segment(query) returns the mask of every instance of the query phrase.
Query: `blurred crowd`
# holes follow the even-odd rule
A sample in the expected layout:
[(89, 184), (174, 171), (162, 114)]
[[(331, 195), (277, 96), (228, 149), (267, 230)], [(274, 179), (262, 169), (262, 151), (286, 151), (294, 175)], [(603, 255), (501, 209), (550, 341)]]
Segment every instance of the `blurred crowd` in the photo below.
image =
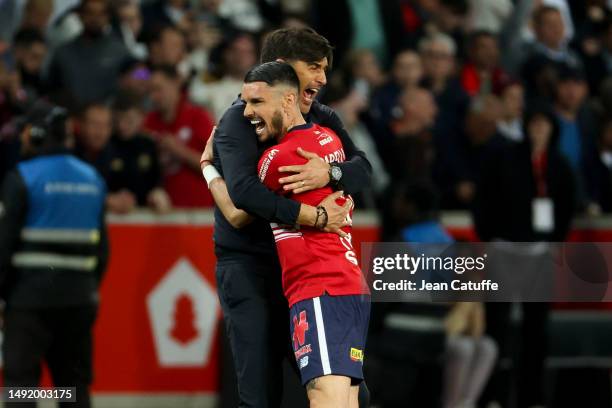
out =
[[(612, 211), (612, 78), (612, 28), (609, 1), (568, 2), (564, 0), (344, 0), (329, 2), (314, 0), (18, 0), (0, 2), (0, 177), (20, 158), (14, 122), (34, 100), (44, 98), (70, 109), (74, 151), (101, 171), (109, 187), (108, 209), (122, 214), (143, 205), (162, 212), (174, 207), (208, 207), (214, 204), (199, 176), (198, 157), (215, 123), (240, 92), (243, 75), (258, 62), (258, 50), (262, 37), (273, 28), (311, 25), (335, 45), (334, 61), (321, 99), (337, 111), (358, 147), (367, 153), (374, 169), (372, 187), (358, 197), (360, 207), (385, 209), (400, 185), (419, 192), (417, 207), (479, 210), (478, 199), (500, 180), (485, 176), (505, 177), (498, 156), (509, 146), (532, 145), (539, 126), (526, 124), (525, 117), (551, 122), (543, 147), (559, 155), (562, 169), (568, 166), (574, 210), (594, 215)], [(529, 181), (517, 179), (519, 192)]]
[[(336, 47), (321, 99), (338, 113), (356, 146), (367, 154), (373, 169), (372, 185), (356, 197), (358, 208), (377, 209), (382, 215), (383, 239), (425, 242), (451, 242), (451, 237), (436, 224), (438, 210), (471, 210), (481, 240), (530, 241), (565, 241), (575, 213), (595, 216), (612, 211), (612, 1), (606, 0), (0, 0), (0, 179), (20, 161), (19, 120), (37, 100), (45, 99), (68, 109), (72, 152), (98, 169), (108, 185), (107, 209), (122, 215), (142, 206), (164, 213), (174, 208), (208, 208), (214, 204), (200, 173), (199, 157), (215, 124), (239, 94), (245, 73), (258, 62), (261, 39), (270, 31), (280, 27), (313, 27)], [(508, 356), (508, 342), (503, 339), (513, 314), (509, 305), (487, 306), (459, 304), (443, 311), (447, 331), (454, 343), (438, 342), (449, 350), (444, 393), (446, 407), (475, 406), (498, 356)], [(525, 351), (535, 348), (521, 380), (526, 390), (522, 406), (541, 406), (546, 335), (547, 305), (523, 309)], [(419, 351), (418, 361), (440, 354), (419, 344), (399, 350), (397, 355)], [(381, 376), (385, 381), (402, 380), (394, 389), (418, 388), (403, 370), (400, 375)], [(501, 400), (495, 390), (485, 390), (486, 401)], [(379, 350), (394, 352), (381, 334)]]

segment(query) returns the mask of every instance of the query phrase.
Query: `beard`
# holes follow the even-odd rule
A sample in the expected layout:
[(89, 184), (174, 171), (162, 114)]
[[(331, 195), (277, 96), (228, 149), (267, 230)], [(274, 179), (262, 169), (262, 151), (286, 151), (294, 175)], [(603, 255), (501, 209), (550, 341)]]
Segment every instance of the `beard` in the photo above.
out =
[(277, 140), (281, 138), (284, 134), (283, 133), (283, 119), (280, 110), (278, 110), (274, 112), (272, 119), (270, 123), (270, 132), (273, 138), (277, 139)]

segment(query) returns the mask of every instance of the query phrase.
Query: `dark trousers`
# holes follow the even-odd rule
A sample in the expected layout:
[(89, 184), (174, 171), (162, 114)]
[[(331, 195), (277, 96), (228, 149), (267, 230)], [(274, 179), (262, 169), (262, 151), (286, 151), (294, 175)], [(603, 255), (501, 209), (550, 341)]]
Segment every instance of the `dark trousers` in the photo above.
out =
[[(227, 334), (232, 352), (237, 379), (240, 402), (239, 407), (252, 407), (263, 408), (280, 406), (282, 397), (283, 377), (283, 360), (290, 355), (289, 316), (288, 304), (283, 295), (280, 268), (264, 268), (245, 262), (220, 262), (217, 266), (216, 273), (218, 294), (223, 311)], [(295, 367), (295, 359), (288, 359)]]
[[(545, 369), (545, 361), (548, 350), (548, 320), (550, 307), (548, 303), (529, 302), (520, 304), (522, 311), (522, 319), (516, 333), (512, 333), (511, 303), (502, 302), (496, 303), (486, 303), (486, 315), (487, 333), (497, 342), (500, 352), (500, 359), (518, 356), (518, 360), (513, 358), (514, 365), (511, 372), (504, 375), (498, 368), (491, 379), (481, 400), (485, 402), (497, 400), (504, 406), (510, 405), (509, 400), (511, 390), (508, 383), (513, 383), (516, 388), (516, 407), (525, 408), (535, 405), (545, 405), (544, 383)], [(514, 381), (508, 380), (513, 377)]]
[[(92, 329), (96, 316), (96, 306), (80, 306), (31, 310), (7, 308), (4, 321), (3, 362), (4, 386), (9, 387), (16, 386), (38, 387), (41, 376), (41, 364), (46, 361), (55, 387), (76, 387), (76, 403), (61, 403), (59, 407), (90, 407), (89, 386), (92, 380)], [(26, 408), (37, 406), (33, 403), (6, 403), (6, 407)]]

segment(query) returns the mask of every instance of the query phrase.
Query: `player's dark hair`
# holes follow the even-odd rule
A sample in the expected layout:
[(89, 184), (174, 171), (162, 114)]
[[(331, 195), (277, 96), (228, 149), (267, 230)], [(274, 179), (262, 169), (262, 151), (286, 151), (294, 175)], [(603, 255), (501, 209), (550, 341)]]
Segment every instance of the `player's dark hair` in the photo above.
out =
[(275, 86), (279, 84), (289, 85), (299, 91), (299, 79), (293, 68), (287, 63), (273, 61), (271, 62), (264, 63), (253, 68), (246, 74), (244, 81), (245, 83), (264, 82), (270, 86)]
[(265, 37), (262, 48), (261, 57), (261, 62), (264, 63), (282, 59), (288, 61), (303, 61), (308, 63), (317, 62), (327, 57), (329, 67), (332, 67), (332, 54), (333, 48), (327, 39), (319, 34), (311, 28), (284, 28), (273, 31)]

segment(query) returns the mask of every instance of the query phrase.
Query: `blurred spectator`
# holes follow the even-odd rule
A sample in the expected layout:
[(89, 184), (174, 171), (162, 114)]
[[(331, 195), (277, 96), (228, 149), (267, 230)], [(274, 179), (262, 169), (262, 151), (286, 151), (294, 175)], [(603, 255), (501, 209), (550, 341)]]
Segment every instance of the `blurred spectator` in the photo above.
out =
[(168, 195), (161, 187), (161, 171), (158, 158), (157, 148), (154, 141), (147, 135), (141, 132), (144, 119), (144, 114), (141, 102), (136, 94), (122, 93), (117, 98), (113, 106), (115, 121), (115, 132), (111, 142), (112, 146), (112, 155), (107, 183), (110, 193), (122, 193), (126, 191), (133, 195), (138, 206), (149, 206), (159, 212), (167, 212), (172, 208)]
[(586, 75), (592, 95), (600, 92), (600, 88), (604, 80), (612, 75), (612, 10), (610, 14), (601, 27), (598, 33), (591, 38), (584, 41), (581, 48), (583, 61), (584, 61)]
[[(53, 1), (45, 0), (28, 0), (25, 3), (19, 27), (21, 29), (35, 30), (41, 33), (46, 33), (49, 22), (53, 12), (54, 5)], [(6, 3), (19, 3), (14, 1)]]
[(150, 70), (146, 63), (132, 58), (124, 61), (119, 70), (118, 87), (119, 91), (121, 92), (125, 91), (136, 94), (143, 102), (143, 106), (147, 107), (147, 102), (149, 87), (149, 82), (151, 74)]
[(111, 147), (109, 143), (112, 133), (113, 118), (111, 109), (107, 106), (101, 103), (94, 103), (85, 106), (80, 115), (78, 123), (78, 129), (76, 150), (77, 156), (95, 167), (105, 180), (108, 180), (110, 167), (111, 155)]
[(16, 63), (12, 50), (8, 49), (0, 56), (0, 124), (4, 124), (11, 120), (14, 116), (22, 112), (27, 101), (27, 95), (22, 85), (20, 75), (15, 65)]
[(498, 93), (506, 79), (507, 75), (499, 65), (499, 48), (496, 36), (490, 32), (484, 31), (476, 31), (469, 35), (467, 53), (469, 58), (462, 68), (460, 76), (463, 89), (471, 96), (478, 94)]
[(599, 204), (602, 210), (607, 213), (612, 212), (612, 119), (608, 118), (604, 124), (599, 144), (599, 159), (597, 164), (598, 170), (597, 174), (598, 190), (601, 192), (600, 197)]
[[(566, 239), (574, 212), (574, 177), (567, 161), (558, 151), (559, 126), (554, 114), (539, 110), (529, 113), (524, 122), (526, 138), (522, 144), (507, 144), (501, 149), (489, 150), (479, 178), (477, 202), (474, 214), (474, 223), (479, 237), (484, 241), (501, 240), (507, 243), (499, 245), (513, 260), (506, 265), (511, 268), (507, 273), (537, 273), (537, 258), (544, 247), (533, 245), (527, 252), (511, 243), (541, 241), (562, 242)], [(543, 406), (545, 402), (544, 389), (544, 363), (547, 353), (547, 333), (548, 305), (544, 303), (522, 303), (523, 316), (519, 334), (521, 355), (516, 374), (519, 407)], [(508, 330), (511, 319), (511, 303), (489, 303), (487, 307), (487, 331), (497, 342), (500, 348), (500, 355), (506, 356), (511, 345), (508, 341)], [(484, 402), (497, 401), (505, 407), (507, 396), (504, 387), (509, 382), (498, 377), (489, 385)]]
[(469, 103), (469, 97), (463, 89), (455, 74), (456, 52), (456, 46), (454, 40), (446, 34), (439, 33), (425, 37), (419, 43), (419, 51), (423, 62), (424, 74), (423, 85), (434, 93), (439, 110), (436, 120), (436, 130), (441, 134), (451, 134), (462, 127), (463, 122)]
[[(114, 149), (110, 142), (113, 128), (113, 118), (111, 109), (107, 106), (102, 104), (91, 104), (84, 109), (81, 115), (79, 125), (79, 134), (77, 140), (76, 153), (78, 157), (94, 166), (101, 175), (108, 185), (113, 183), (112, 176), (114, 171), (113, 166), (113, 160), (115, 156)], [(135, 208), (137, 204), (135, 195), (126, 189), (107, 194), (106, 200), (106, 207), (111, 212), (123, 214), (129, 212)]]
[(598, 193), (593, 185), (593, 174), (596, 161), (596, 150), (595, 146), (597, 135), (596, 119), (593, 113), (585, 103), (588, 93), (588, 88), (584, 76), (580, 71), (565, 67), (560, 73), (560, 77), (556, 87), (554, 109), (560, 127), (560, 131), (558, 147), (560, 152), (569, 163), (575, 176), (577, 200), (580, 207), (595, 214), (599, 211), (596, 205)]
[(490, 150), (495, 149), (502, 143), (502, 139), (497, 132), (497, 124), (503, 116), (503, 108), (499, 99), (493, 95), (486, 95), (473, 100), (465, 121), (465, 144), (459, 147), (453, 156), (458, 161), (457, 165), (460, 172), (456, 176), (458, 181), (454, 189), (455, 198), (460, 206), (469, 208), (476, 192), (476, 183), (483, 171), (482, 166)]
[(162, 66), (169, 66), (176, 67), (178, 71), (185, 80), (191, 75), (189, 63), (187, 59), (185, 38), (182, 32), (175, 26), (168, 25), (161, 27), (151, 35), (148, 46), (149, 62), (151, 67)]
[(399, 97), (402, 90), (415, 88), (419, 86), (423, 76), (423, 68), (420, 56), (416, 52), (409, 50), (403, 50), (397, 54), (392, 66), (390, 80), (379, 89), (375, 91), (373, 95), (371, 112), (374, 119), (386, 125), (392, 118), (399, 118), (402, 114), (401, 110), (397, 106)]
[(215, 118), (221, 118), (223, 113), (240, 94), (244, 78), (249, 69), (257, 64), (257, 46), (255, 40), (251, 34), (243, 33), (228, 39), (225, 44), (221, 45), (221, 78), (217, 81), (205, 83), (202, 77), (196, 77), (191, 83), (189, 91), (190, 100), (199, 105), (206, 106), (214, 114)]
[(512, 0), (498, 0), (494, 1), (486, 0), (469, 0), (469, 7), (470, 11), (467, 25), (470, 30), (474, 32), (481, 31), (486, 31), (497, 34), (502, 30), (504, 23), (510, 16), (514, 7)]
[(188, 21), (189, 17), (188, 13), (189, 9), (189, 0), (154, 0), (147, 2), (142, 2), (143, 33), (144, 37), (147, 41), (162, 27), (169, 26), (186, 27), (189, 25)]
[(324, 96), (323, 102), (335, 110), (358, 149), (365, 152), (372, 167), (372, 176), (371, 187), (355, 197), (357, 208), (377, 208), (377, 201), (389, 184), (390, 180), (371, 134), (365, 124), (360, 120), (360, 115), (368, 110), (368, 96), (358, 82), (352, 82), (348, 85), (338, 76), (331, 81)]
[(264, 28), (264, 22), (260, 13), (261, 2), (255, 2), (251, 0), (200, 0), (205, 8), (211, 9), (216, 7), (218, 14), (229, 21), (234, 28), (252, 33), (256, 33), (260, 31)]
[(451, 37), (455, 43), (456, 49), (455, 55), (460, 59), (464, 59), (464, 39), (466, 35), (465, 28), (467, 23), (468, 11), (468, 4), (467, 0), (438, 0), (438, 5), (437, 12), (432, 15), (428, 29), (428, 34), (439, 33), (444, 33)]
[(342, 69), (346, 78), (350, 80), (360, 80), (367, 84), (368, 94), (376, 91), (379, 87), (383, 85), (386, 80), (386, 76), (382, 69), (380, 64), (372, 51), (365, 49), (359, 49), (350, 52), (345, 59)]
[(524, 89), (521, 83), (516, 81), (510, 81), (505, 84), (500, 94), (500, 98), (502, 105), (502, 116), (497, 124), (497, 130), (499, 134), (509, 140), (516, 142), (522, 142), (524, 138), (523, 124), (522, 120), (524, 112)]
[(122, 62), (128, 57), (129, 53), (122, 43), (109, 32), (109, 14), (110, 10), (106, 0), (83, 0), (79, 9), (79, 14), (84, 27), (83, 32), (75, 39), (66, 44), (59, 47), (52, 55), (47, 80), (50, 92), (57, 98), (65, 98), (76, 103), (87, 103), (103, 100), (111, 96), (115, 90), (118, 72)]
[(443, 408), (475, 408), (478, 400), (493, 370), (497, 357), (498, 352), (496, 343), (491, 337), (484, 334), (485, 328), (485, 311), (482, 303), (474, 302), (458, 302), (451, 307), (444, 321), (447, 340), (446, 344), (443, 403)]
[[(503, 148), (487, 151), (478, 185), (478, 205), (475, 219), (478, 235), (482, 240), (487, 241), (497, 238), (517, 242), (528, 242), (536, 240), (559, 242), (564, 240), (568, 232), (575, 202), (574, 196), (575, 178), (568, 162), (558, 150), (560, 131), (557, 119), (550, 113), (543, 111), (530, 112), (525, 122), (525, 130), (527, 137), (521, 144), (505, 144)], [(535, 230), (532, 224), (532, 201), (539, 196), (551, 199), (554, 206), (554, 228), (546, 232)]]
[(582, 64), (577, 55), (568, 48), (565, 36), (566, 32), (566, 27), (561, 13), (557, 8), (549, 6), (540, 6), (534, 13), (533, 18), (535, 41), (530, 47), (526, 59), (521, 68), (521, 77), (525, 80), (528, 102), (535, 103), (538, 98), (545, 101), (550, 101), (554, 94), (554, 85), (561, 69), (565, 66), (576, 68), (581, 68)]
[(138, 39), (142, 31), (142, 18), (137, 0), (120, 0), (115, 3), (114, 8), (117, 19), (117, 30), (125, 45), (133, 57), (142, 60), (146, 59), (147, 55), (147, 50), (146, 45), (138, 41)]
[(435, 101), (431, 92), (423, 88), (405, 89), (400, 97), (399, 104), (403, 113), (402, 117), (392, 122), (391, 128), (394, 135), (394, 140), (387, 154), (387, 158), (391, 174), (396, 181), (407, 181), (414, 182), (426, 180), (431, 180), (432, 163), (434, 159), (432, 129), (438, 110)]
[(36, 97), (44, 95), (46, 91), (45, 85), (43, 79), (43, 66), (47, 53), (47, 47), (44, 39), (38, 30), (22, 30), (17, 33), (14, 38), (14, 54), (16, 67), (20, 75), (22, 85), (30, 97)]
[(64, 3), (63, 12), (57, 13), (53, 21), (49, 26), (47, 30), (47, 42), (52, 50), (73, 40), (79, 36), (84, 31), (83, 23), (79, 14), (79, 9), (81, 4), (80, 0), (75, 0), (71, 2), (70, 0), (61, 1), (55, 0), (55, 4), (60, 3)]
[(394, 55), (403, 47), (400, 0), (337, 0), (332, 2), (321, 0), (313, 0), (313, 6), (316, 12), (316, 20), (313, 27), (322, 35), (326, 37), (335, 48), (334, 58), (341, 63), (350, 49), (370, 49), (376, 56), (380, 64), (386, 66)]
[(204, 147), (213, 127), (213, 121), (206, 111), (189, 103), (181, 91), (182, 84), (181, 77), (173, 67), (158, 67), (153, 70), (151, 81), (151, 99), (155, 109), (146, 116), (144, 128), (152, 134), (157, 141), (164, 178), (164, 188), (171, 198), (174, 207), (209, 207), (213, 205), (213, 200), (202, 178), (199, 160)]
[[(249, 33), (254, 36), (261, 28), (262, 21), (257, 10), (253, 10), (253, 5), (238, 1), (229, 2), (221, 0), (198, 0), (193, 12), (192, 27), (188, 34), (188, 43), (190, 51), (189, 58), (191, 65), (199, 75), (206, 75), (206, 71), (216, 62), (209, 63), (214, 57), (215, 52), (221, 50), (234, 38), (242, 33)], [(267, 6), (266, 3), (259, 2), (259, 6)], [(244, 12), (251, 15), (243, 15)], [(214, 66), (211, 71), (215, 71)]]

